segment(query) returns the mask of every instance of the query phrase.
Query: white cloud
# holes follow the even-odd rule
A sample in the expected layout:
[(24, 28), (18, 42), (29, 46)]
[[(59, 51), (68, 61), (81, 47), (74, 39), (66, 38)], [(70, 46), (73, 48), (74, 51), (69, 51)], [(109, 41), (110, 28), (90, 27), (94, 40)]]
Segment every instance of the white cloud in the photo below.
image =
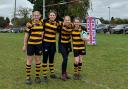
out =
[(128, 1), (126, 0), (91, 0), (93, 5), (93, 11), (91, 10), (90, 9), (89, 13), (91, 16), (100, 17), (105, 17), (103, 18), (108, 19), (109, 18), (108, 14), (109, 16), (109, 12), (108, 8), (110, 5), (111, 9), (110, 8), (111, 12), (111, 18), (113, 15), (113, 17), (128, 18), (128, 11), (127, 13), (128, 7)]
[[(128, 18), (128, 10), (127, 12), (128, 8), (128, 0), (91, 0), (92, 2), (93, 7), (92, 5), (93, 10), (89, 10), (89, 14), (92, 16), (99, 17), (105, 17), (103, 18), (108, 19), (108, 11), (109, 13), (108, 9), (108, 6), (112, 7), (111, 8), (111, 16), (116, 17), (124, 18)], [(11, 18), (13, 16), (14, 8), (14, 4), (15, 0), (0, 0), (0, 16), (9, 17)], [(16, 0), (17, 2), (17, 8), (20, 7), (27, 7), (32, 8), (33, 6), (31, 3), (26, 0)]]
[[(15, 0), (5, 0), (0, 0), (0, 16), (9, 17), (9, 18), (13, 18), (14, 6), (15, 2)], [(33, 6), (31, 3), (26, 0), (17, 0), (16, 1), (17, 1), (17, 8), (21, 7), (25, 7), (32, 8)]]
[(118, 2), (110, 4), (110, 7), (114, 8), (117, 9), (115, 8), (120, 8), (121, 6), (121, 8), (126, 5), (128, 4), (128, 2), (121, 2), (119, 3)]
[(0, 10), (5, 9), (13, 6), (10, 4), (3, 4), (5, 5), (0, 5), (0, 9), (2, 9)]

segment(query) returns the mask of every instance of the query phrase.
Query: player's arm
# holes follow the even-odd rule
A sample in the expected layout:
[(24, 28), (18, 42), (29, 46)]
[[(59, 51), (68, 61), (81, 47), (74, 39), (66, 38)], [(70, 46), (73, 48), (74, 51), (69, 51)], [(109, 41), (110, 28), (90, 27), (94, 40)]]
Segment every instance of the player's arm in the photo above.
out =
[(24, 40), (24, 44), (22, 50), (25, 51), (26, 51), (27, 47), (27, 44), (29, 36), (30, 29), (26, 28), (25, 31)]
[(63, 22), (59, 21), (58, 23), (57, 21), (57, 32), (60, 33), (61, 31)]
[(31, 28), (32, 27), (32, 23), (31, 22), (27, 22), (26, 26), (27, 28)]
[(44, 31), (42, 31), (42, 40), (44, 37)]
[(43, 26), (42, 33), (42, 40), (44, 38), (45, 26), (47, 19), (43, 19), (45, 20), (41, 19), (42, 25)]

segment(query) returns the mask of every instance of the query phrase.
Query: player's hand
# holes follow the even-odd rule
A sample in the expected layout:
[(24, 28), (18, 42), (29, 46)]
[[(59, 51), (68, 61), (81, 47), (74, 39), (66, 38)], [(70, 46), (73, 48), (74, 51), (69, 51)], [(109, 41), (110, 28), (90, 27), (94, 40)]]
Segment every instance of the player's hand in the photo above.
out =
[(26, 52), (27, 48), (27, 46), (23, 46), (22, 51), (25, 52)]
[(43, 31), (41, 37), (42, 35), (42, 40), (44, 36), (44, 33)]
[(85, 42), (88, 42), (90, 40), (86, 38), (81, 39)]
[(26, 27), (29, 27), (27, 28), (32, 27), (32, 24), (28, 22), (26, 25)]

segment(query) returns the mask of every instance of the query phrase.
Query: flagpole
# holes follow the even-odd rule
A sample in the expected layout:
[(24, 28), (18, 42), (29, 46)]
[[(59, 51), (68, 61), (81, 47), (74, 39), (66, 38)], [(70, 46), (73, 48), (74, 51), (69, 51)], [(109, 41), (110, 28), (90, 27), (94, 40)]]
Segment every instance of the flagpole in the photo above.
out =
[(43, 0), (43, 19), (45, 19), (45, 0)]
[(16, 0), (15, 0), (15, 4), (14, 11), (14, 24), (15, 26), (16, 14)]

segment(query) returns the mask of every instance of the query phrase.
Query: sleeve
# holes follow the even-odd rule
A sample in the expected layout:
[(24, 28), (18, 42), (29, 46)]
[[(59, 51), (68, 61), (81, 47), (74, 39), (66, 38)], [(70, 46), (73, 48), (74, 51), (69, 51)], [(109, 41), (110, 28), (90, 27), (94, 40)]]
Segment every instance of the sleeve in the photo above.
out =
[(42, 18), (41, 20), (42, 24), (44, 20)]
[(45, 24), (44, 26), (45, 21), (42, 19), (40, 19), (41, 24), (43, 28), (42, 31), (43, 33), (44, 29)]
[(50, 19), (46, 18), (48, 19), (44, 19), (42, 23), (43, 23), (43, 31), (45, 31), (45, 26), (46, 22)]
[(57, 21), (57, 32), (61, 33), (59, 32), (61, 32), (63, 22), (59, 21), (58, 23)]
[(25, 29), (25, 33), (30, 33), (31, 31), (31, 29), (26, 27)]
[(44, 19), (42, 23), (43, 27), (43, 30), (41, 31), (45, 31), (45, 26), (46, 20)]

